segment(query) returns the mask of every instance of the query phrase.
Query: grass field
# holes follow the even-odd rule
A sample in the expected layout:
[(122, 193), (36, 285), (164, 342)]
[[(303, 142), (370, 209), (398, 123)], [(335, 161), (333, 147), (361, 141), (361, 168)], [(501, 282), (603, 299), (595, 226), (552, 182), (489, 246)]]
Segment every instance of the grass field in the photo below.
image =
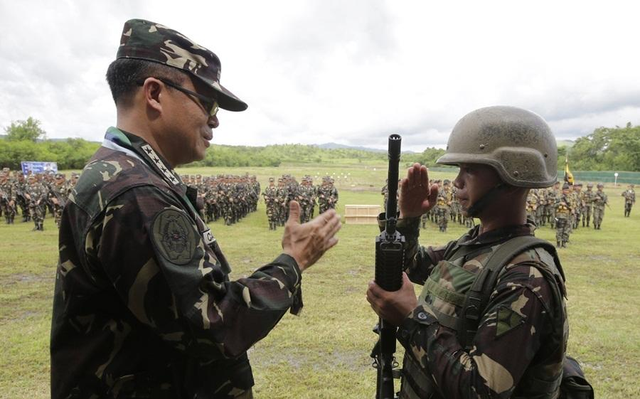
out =
[[(304, 274), (303, 285), (305, 308), (299, 318), (287, 314), (267, 338), (255, 345), (250, 352), (256, 380), (255, 397), (259, 399), (288, 398), (373, 398), (375, 385), (375, 374), (369, 354), (375, 338), (371, 330), (377, 319), (365, 299), (366, 283), (373, 278), (375, 225), (345, 225), (339, 234), (340, 244)], [(606, 187), (612, 207), (606, 210), (602, 231), (580, 228), (573, 233), (569, 247), (561, 250), (560, 254), (568, 281), (569, 299), (568, 303), (571, 328), (569, 353), (580, 360), (599, 398), (640, 398), (640, 384), (636, 378), (640, 367), (640, 208), (633, 209), (631, 218), (623, 218), (622, 188)], [(47, 216), (44, 232), (32, 232), (33, 223), (0, 224), (0, 352), (0, 398), (45, 398), (49, 396), (49, 341), (52, 299), (56, 262), (57, 230), (52, 218)], [(286, 166), (278, 168), (244, 169), (184, 169), (179, 172), (191, 174), (255, 173), (264, 186), (268, 177), (290, 173), (299, 178), (305, 175), (351, 173), (339, 182), (340, 198), (338, 211), (343, 214), (345, 204), (381, 204), (380, 188), (386, 178), (385, 165), (366, 165), (351, 163), (331, 166)], [(211, 226), (233, 267), (232, 278), (239, 278), (279, 255), (282, 230), (268, 231), (263, 202), (258, 210), (236, 225), (229, 227), (214, 222)], [(451, 223), (448, 233), (440, 233), (432, 224), (421, 233), (422, 244), (442, 244), (461, 235), (467, 229)], [(555, 234), (548, 226), (540, 228), (537, 236), (554, 241)], [(449, 174), (434, 174), (435, 178), (454, 177), (453, 171)]]

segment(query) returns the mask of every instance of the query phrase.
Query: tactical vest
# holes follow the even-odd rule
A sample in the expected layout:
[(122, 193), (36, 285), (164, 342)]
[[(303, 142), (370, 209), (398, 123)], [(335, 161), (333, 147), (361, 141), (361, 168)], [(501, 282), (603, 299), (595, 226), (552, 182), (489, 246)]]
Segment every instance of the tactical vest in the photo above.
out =
[[(450, 243), (444, 254), (444, 259), (436, 265), (426, 282), (418, 301), (420, 305), (428, 306), (437, 317), (439, 324), (454, 330), (461, 344), (468, 352), (490, 296), (500, 273), (509, 260), (526, 251), (535, 251), (544, 262), (538, 262), (537, 268), (545, 277), (550, 284), (554, 294), (554, 329), (562, 332), (562, 341), (552, 342), (548, 350), (550, 354), (560, 345), (565, 344), (568, 332), (564, 322), (566, 313), (562, 298), (564, 294), (564, 276), (553, 246), (532, 236), (523, 236), (489, 247), (471, 247), (459, 246), (457, 242)], [(437, 399), (442, 398), (428, 370), (415, 361), (413, 357), (405, 354), (402, 373), (403, 379), (399, 398), (405, 399)], [(541, 399), (551, 399), (556, 397), (560, 385), (562, 374), (549, 376), (547, 371), (541, 366), (530, 365), (516, 388), (513, 398), (523, 397)], [(526, 392), (519, 392), (519, 387), (526, 387)], [(543, 250), (540, 245), (547, 245)], [(473, 266), (465, 268), (465, 264)]]

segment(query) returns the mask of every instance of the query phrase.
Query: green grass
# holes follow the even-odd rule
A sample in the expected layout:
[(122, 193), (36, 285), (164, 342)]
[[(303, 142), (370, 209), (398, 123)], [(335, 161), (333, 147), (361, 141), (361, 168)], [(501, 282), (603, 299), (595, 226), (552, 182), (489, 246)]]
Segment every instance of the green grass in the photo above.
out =
[[(256, 381), (255, 398), (365, 398), (374, 396), (375, 374), (369, 355), (376, 336), (370, 331), (377, 319), (365, 299), (366, 285), (373, 277), (375, 225), (345, 225), (339, 234), (340, 243), (306, 273), (303, 278), (304, 310), (299, 317), (287, 314), (270, 334), (250, 350)], [(602, 231), (580, 228), (572, 234), (569, 248), (560, 250), (560, 254), (568, 281), (569, 299), (568, 304), (571, 329), (569, 353), (580, 360), (599, 398), (640, 398), (640, 385), (637, 381), (637, 373), (640, 368), (639, 294), (640, 226), (640, 208), (633, 209), (631, 218), (623, 218), (621, 188), (607, 187), (612, 209), (607, 209)], [(49, 342), (52, 296), (56, 264), (57, 230), (52, 218), (47, 216), (44, 232), (32, 232), (32, 223), (0, 224), (0, 337), (0, 398), (45, 398), (49, 396)], [(260, 203), (259, 210), (234, 226), (227, 227), (218, 222), (210, 225), (233, 267), (232, 278), (240, 278), (279, 255), (282, 229), (274, 232), (267, 229), (264, 204)], [(340, 184), (339, 213), (344, 214), (344, 204), (381, 204), (380, 188), (386, 177), (383, 165), (344, 164), (333, 167), (291, 166), (254, 169), (182, 169), (188, 174), (255, 173), (264, 186), (269, 177), (290, 173), (299, 178), (304, 174), (351, 173), (351, 178)], [(451, 223), (448, 233), (440, 233), (432, 224), (421, 235), (423, 244), (442, 244), (461, 235), (467, 229)], [(556, 233), (548, 227), (541, 227), (537, 236), (554, 241)], [(433, 174), (435, 178), (455, 177), (452, 173)]]

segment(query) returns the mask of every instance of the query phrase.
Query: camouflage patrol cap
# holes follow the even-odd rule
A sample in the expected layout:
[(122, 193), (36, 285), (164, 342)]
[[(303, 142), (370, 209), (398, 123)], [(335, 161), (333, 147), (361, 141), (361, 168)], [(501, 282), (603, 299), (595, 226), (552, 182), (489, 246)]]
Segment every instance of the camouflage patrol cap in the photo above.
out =
[(602, 183), (598, 183), (597, 186), (599, 188), (603, 188), (604, 186), (604, 184)]
[(570, 187), (568, 183), (564, 183), (562, 187), (562, 190), (566, 190), (570, 189)]
[(197, 44), (178, 32), (156, 23), (140, 19), (132, 19), (125, 23), (116, 59), (127, 58), (144, 60), (162, 64), (185, 71), (218, 93), (217, 99), (220, 107), (230, 111), (244, 111), (249, 106), (220, 84), (221, 66), (219, 58), (211, 51)]

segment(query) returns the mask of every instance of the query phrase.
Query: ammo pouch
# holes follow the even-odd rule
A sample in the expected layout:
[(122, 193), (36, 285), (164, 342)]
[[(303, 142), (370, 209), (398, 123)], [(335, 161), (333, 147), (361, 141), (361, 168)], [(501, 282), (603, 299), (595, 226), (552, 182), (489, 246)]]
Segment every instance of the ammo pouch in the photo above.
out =
[(576, 360), (566, 355), (563, 365), (563, 375), (560, 387), (560, 399), (594, 399), (594, 391), (592, 387), (585, 377), (583, 371)]

